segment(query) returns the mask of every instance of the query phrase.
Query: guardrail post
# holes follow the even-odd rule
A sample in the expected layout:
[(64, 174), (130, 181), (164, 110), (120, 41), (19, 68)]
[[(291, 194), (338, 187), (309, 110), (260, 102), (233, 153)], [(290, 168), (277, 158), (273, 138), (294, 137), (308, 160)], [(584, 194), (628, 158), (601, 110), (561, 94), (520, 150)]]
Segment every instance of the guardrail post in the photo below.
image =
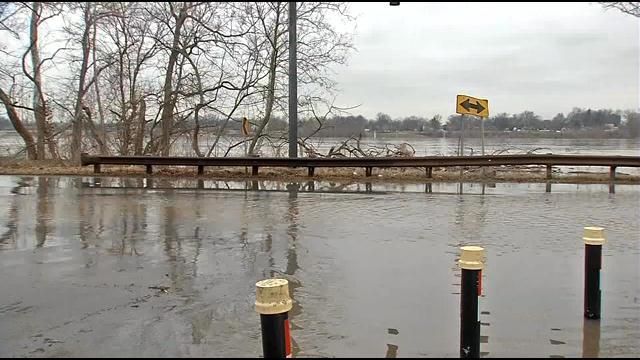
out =
[(258, 174), (258, 168), (260, 167), (256, 166), (252, 166), (252, 176), (257, 176)]
[(427, 178), (432, 178), (432, 172), (433, 168), (431, 167), (426, 167), (426, 174)]
[(591, 319), (600, 319), (601, 313), (601, 301), (600, 278), (602, 247), (605, 241), (603, 233), (604, 229), (600, 227), (585, 227), (584, 232), (583, 239), (585, 243), (585, 266), (584, 299), (584, 317)]
[(372, 167), (366, 167), (365, 169), (366, 177), (370, 177), (372, 174)]
[(204, 166), (202, 165), (198, 165), (198, 175), (203, 175), (204, 173)]
[(460, 353), (460, 358), (480, 358), (480, 323), (478, 319), (478, 298), (481, 294), (481, 273), (483, 266), (484, 248), (476, 246), (463, 246), (459, 263), (460, 268), (462, 269), (461, 282), (461, 304)]
[(547, 165), (546, 168), (546, 176), (547, 180), (551, 180), (552, 178), (552, 165)]
[(314, 173), (315, 167), (308, 167), (308, 175), (309, 177), (313, 177), (314, 175)]
[(94, 173), (100, 173), (101, 170), (100, 165), (101, 164), (94, 164)]
[(263, 350), (264, 358), (280, 358), (291, 357), (291, 341), (288, 314), (292, 307), (292, 301), (289, 295), (288, 281), (285, 279), (279, 279), (273, 278), (260, 281), (256, 283), (256, 293), (255, 310), (260, 314)]
[(611, 166), (610, 169), (609, 179), (611, 183), (615, 182), (615, 180), (616, 166)]
[(152, 174), (152, 165), (146, 165), (146, 174)]

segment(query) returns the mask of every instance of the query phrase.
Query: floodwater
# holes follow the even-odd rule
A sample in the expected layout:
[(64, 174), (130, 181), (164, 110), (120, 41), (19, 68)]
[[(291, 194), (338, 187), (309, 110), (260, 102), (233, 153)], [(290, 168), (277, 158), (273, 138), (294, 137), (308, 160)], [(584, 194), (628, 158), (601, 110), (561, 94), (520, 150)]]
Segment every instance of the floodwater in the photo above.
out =
[[(632, 139), (587, 139), (486, 137), (485, 142), (485, 154), (521, 154), (529, 152), (536, 154), (552, 153), (557, 154), (592, 155), (617, 155), (640, 156), (640, 138)], [(382, 134), (375, 139), (368, 137), (363, 138), (360, 143), (363, 150), (372, 147), (383, 149), (387, 146), (398, 145), (404, 143), (410, 144), (415, 151), (415, 156), (452, 156), (458, 154), (459, 137), (442, 137), (438, 138), (426, 137), (414, 134)], [(15, 131), (0, 131), (0, 156), (10, 155), (23, 148), (23, 141)], [(314, 137), (307, 142), (324, 155), (331, 149), (343, 143), (347, 139), (334, 137), (318, 138)], [(172, 148), (173, 155), (188, 156), (193, 156), (190, 135), (177, 140)], [(211, 156), (223, 156), (229, 147), (241, 141), (242, 137), (224, 136)], [(258, 150), (264, 156), (286, 156), (288, 152), (288, 146), (286, 142), (277, 147), (264, 146)], [(481, 153), (481, 138), (465, 138), (465, 155), (477, 155)], [(214, 142), (215, 134), (204, 133), (200, 141), (201, 151), (206, 153)], [(236, 146), (230, 151), (228, 156), (245, 156), (245, 149), (241, 146)]]
[[(549, 192), (545, 184), (454, 184), (283, 183), (258, 181), (165, 180), (70, 177), (0, 176), (0, 316), (0, 357), (68, 356), (77, 357), (222, 357), (261, 357), (260, 320), (253, 308), (255, 282), (273, 276), (288, 278), (294, 307), (290, 313), (294, 357), (459, 357), (460, 271), (456, 263), (461, 245), (481, 245), (487, 251), (480, 302), (482, 357), (636, 357), (640, 352), (640, 186), (619, 184), (611, 194), (607, 185), (553, 184)], [(583, 292), (584, 245), (581, 239), (584, 225), (605, 227), (602, 272), (602, 320), (583, 320)]]

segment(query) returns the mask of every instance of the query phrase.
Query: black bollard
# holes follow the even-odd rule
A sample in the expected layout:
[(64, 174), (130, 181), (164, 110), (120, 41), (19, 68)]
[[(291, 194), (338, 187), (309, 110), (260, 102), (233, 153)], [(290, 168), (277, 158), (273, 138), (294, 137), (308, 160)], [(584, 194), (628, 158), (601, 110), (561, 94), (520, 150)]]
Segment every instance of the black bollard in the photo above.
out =
[(584, 296), (584, 316), (589, 319), (600, 319), (601, 315), (601, 301), (600, 278), (600, 273), (602, 258), (602, 246), (605, 241), (603, 234), (604, 229), (600, 227), (585, 227), (584, 232), (583, 239), (585, 243), (585, 273)]
[(483, 266), (484, 248), (476, 246), (463, 246), (461, 256), (459, 261), (459, 265), (462, 270), (461, 287), (461, 318), (460, 341), (460, 358), (480, 358), (480, 323), (478, 319), (478, 298), (481, 293), (481, 273)]
[(291, 342), (288, 317), (288, 313), (292, 307), (292, 301), (289, 295), (288, 282), (286, 279), (269, 279), (256, 282), (256, 297), (255, 308), (258, 313), (260, 313), (263, 349), (264, 358), (279, 358), (292, 357), (291, 352)]

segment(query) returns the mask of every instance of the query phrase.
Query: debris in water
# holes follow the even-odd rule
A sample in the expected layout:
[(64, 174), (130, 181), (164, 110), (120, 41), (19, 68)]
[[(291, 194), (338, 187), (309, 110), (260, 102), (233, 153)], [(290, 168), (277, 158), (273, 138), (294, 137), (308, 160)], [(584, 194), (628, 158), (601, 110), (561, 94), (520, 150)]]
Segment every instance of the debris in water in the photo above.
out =
[(158, 290), (163, 293), (167, 293), (170, 288), (169, 286), (150, 286), (149, 289), (153, 289)]

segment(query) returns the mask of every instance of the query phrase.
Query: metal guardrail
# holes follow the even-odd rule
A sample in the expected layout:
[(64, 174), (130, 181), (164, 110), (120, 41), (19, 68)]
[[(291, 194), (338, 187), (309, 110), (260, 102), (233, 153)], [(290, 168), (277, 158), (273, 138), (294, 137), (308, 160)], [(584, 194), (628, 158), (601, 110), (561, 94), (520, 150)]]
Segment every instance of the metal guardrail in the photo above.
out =
[(94, 172), (99, 174), (101, 165), (142, 165), (146, 166), (147, 173), (152, 174), (152, 166), (198, 166), (198, 174), (203, 174), (205, 166), (252, 167), (252, 175), (257, 175), (259, 167), (287, 167), (292, 168), (307, 167), (309, 176), (313, 176), (316, 167), (362, 167), (366, 169), (366, 176), (371, 176), (373, 168), (398, 167), (424, 167), (428, 178), (432, 177), (432, 167), (485, 166), (540, 165), (547, 166), (547, 178), (551, 179), (551, 166), (605, 166), (610, 167), (610, 177), (614, 180), (616, 167), (640, 167), (640, 156), (567, 155), (536, 154), (532, 155), (496, 155), (474, 156), (435, 156), (413, 157), (383, 157), (317, 158), (306, 157), (302, 158), (260, 157), (173, 157), (151, 156), (93, 156), (81, 154), (81, 166), (94, 165)]

